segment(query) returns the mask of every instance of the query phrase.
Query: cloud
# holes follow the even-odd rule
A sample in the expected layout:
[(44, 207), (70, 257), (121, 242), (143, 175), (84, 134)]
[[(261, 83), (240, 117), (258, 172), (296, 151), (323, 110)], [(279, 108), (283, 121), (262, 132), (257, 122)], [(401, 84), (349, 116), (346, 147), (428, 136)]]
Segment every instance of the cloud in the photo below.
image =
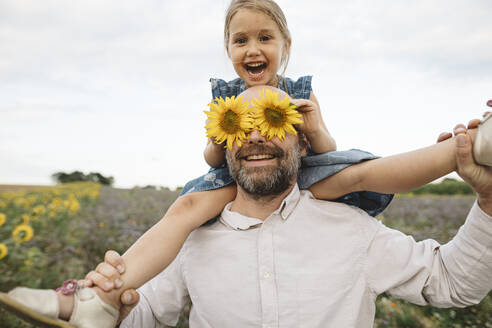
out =
[[(2, 0), (0, 4), (0, 149), (0, 158), (5, 158), (0, 171), (0, 182), (25, 182), (45, 181), (52, 172), (62, 170), (102, 171), (105, 175), (114, 175), (118, 184), (124, 186), (151, 184), (177, 186), (208, 170), (201, 155), (205, 142), (202, 113), (211, 97), (208, 79), (213, 76), (231, 80), (235, 75), (223, 47), (222, 34), (224, 14), (229, 0), (199, 1), (173, 1), (147, 0), (138, 2), (106, 0), (81, 2), (52, 0), (38, 1)], [(465, 2), (456, 0), (416, 1), (330, 1), (312, 0), (307, 3), (291, 0), (278, 0), (288, 19), (293, 38), (293, 50), (287, 76), (294, 77), (314, 73), (313, 82), (325, 120), (341, 148), (364, 148), (383, 155), (410, 149), (433, 141), (438, 132), (468, 118), (481, 110), (492, 85), (492, 21), (488, 18), (492, 5), (488, 0)]]
[[(330, 1), (329, 5), (318, 2), (310, 3), (310, 7), (316, 7), (316, 11), (297, 11), (291, 8), (297, 19), (291, 21), (292, 29), (303, 37), (296, 39), (294, 34), (294, 46), (299, 48), (299, 54), (313, 57), (313, 62), (358, 63), (364, 64), (380, 60), (399, 63), (410, 66), (414, 69), (427, 71), (434, 70), (446, 75), (474, 76), (489, 75), (492, 71), (492, 24), (489, 16), (492, 8), (491, 3), (486, 1), (465, 2), (461, 1), (426, 1), (420, 0), (409, 3), (405, 1), (348, 1)], [(312, 51), (313, 46), (318, 47), (317, 51)]]
[[(213, 58), (221, 58), (224, 54), (220, 37), (215, 37), (222, 24), (220, 19), (203, 20), (203, 14), (210, 6), (201, 2), (190, 3), (186, 2), (148, 1), (144, 3), (101, 1), (75, 2), (47, 1), (42, 3), (18, 1), (3, 2), (3, 19), (0, 23), (0, 42), (3, 54), (0, 60), (0, 83), (12, 83), (30, 81), (37, 84), (68, 85), (78, 89), (85, 89), (89, 86), (95, 89), (105, 89), (113, 83), (118, 84), (137, 79), (168, 76), (180, 82), (189, 78), (190, 67), (197, 58), (207, 58), (207, 64), (193, 65), (193, 71), (210, 72), (209, 67), (219, 63)], [(200, 22), (200, 29), (196, 29), (192, 22)], [(105, 83), (106, 77), (109, 83)]]

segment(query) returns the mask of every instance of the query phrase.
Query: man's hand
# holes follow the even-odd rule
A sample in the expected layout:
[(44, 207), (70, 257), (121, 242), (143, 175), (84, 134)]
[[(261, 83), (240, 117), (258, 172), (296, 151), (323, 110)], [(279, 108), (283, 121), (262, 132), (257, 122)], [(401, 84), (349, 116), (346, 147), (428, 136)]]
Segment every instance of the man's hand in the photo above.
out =
[[(479, 206), (488, 214), (492, 216), (492, 167), (478, 165), (474, 162), (472, 153), (473, 139), (477, 130), (467, 130), (477, 128), (481, 121), (477, 119), (469, 121), (467, 126), (460, 124), (456, 125), (453, 131), (456, 138), (456, 154), (457, 172), (477, 193)], [(441, 142), (452, 137), (453, 133), (445, 132), (439, 135), (437, 142)], [(492, 100), (488, 100), (487, 106), (492, 107)], [(483, 114), (484, 118), (491, 113), (488, 111)]]
[[(453, 135), (452, 133), (448, 132), (442, 132), (438, 137), (437, 141), (438, 143), (448, 139), (452, 137)], [(475, 120), (471, 120), (468, 124), (468, 129), (472, 129), (477, 128), (481, 121), (477, 119), (473, 119)], [(484, 119), (488, 114), (492, 113), (489, 111), (485, 111), (482, 115)], [(457, 125), (454, 130), (456, 136), (456, 134), (457, 128), (461, 127), (465, 128), (464, 127), (463, 125)], [(487, 101), (487, 106), (492, 107), (492, 100), (488, 100), (490, 101)]]
[[(86, 275), (85, 280), (79, 281), (79, 283), (85, 286), (96, 286), (107, 292), (111, 291), (113, 288), (117, 289), (122, 287), (123, 283), (120, 275), (124, 273), (125, 269), (124, 262), (121, 256), (116, 252), (111, 250), (106, 252), (105, 257), (105, 261), (97, 265), (96, 269), (90, 272)], [(130, 313), (134, 306), (138, 304), (139, 300), (139, 294), (133, 289), (127, 289), (122, 294), (120, 300), (123, 306), (120, 309), (120, 316), (118, 320), (118, 324)]]
[(492, 217), (492, 167), (489, 167), (478, 165), (474, 162), (472, 154), (472, 139), (468, 133), (461, 133), (456, 136), (456, 152), (457, 172), (463, 180), (469, 184), (475, 191), (478, 197), (478, 203), (482, 210)]
[[(465, 125), (461, 124), (456, 125), (454, 129), (453, 128), (453, 133), (448, 132), (444, 132), (439, 135), (437, 141), (437, 143), (441, 142), (448, 139), (452, 137), (454, 132), (455, 136), (459, 134), (466, 133), (468, 129), (473, 129), (477, 128), (481, 121), (478, 119), (474, 119), (469, 122), (467, 126), (465, 128)], [(489, 113), (487, 112), (483, 114), (484, 117)]]

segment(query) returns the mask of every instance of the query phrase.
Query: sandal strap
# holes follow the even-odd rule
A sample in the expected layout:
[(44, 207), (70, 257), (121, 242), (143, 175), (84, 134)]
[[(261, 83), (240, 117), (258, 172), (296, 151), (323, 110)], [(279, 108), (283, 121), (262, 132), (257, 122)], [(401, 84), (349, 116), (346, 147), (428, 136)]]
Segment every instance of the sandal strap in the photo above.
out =
[(62, 286), (56, 289), (55, 291), (58, 292), (60, 291), (63, 295), (69, 295), (74, 294), (78, 287), (78, 282), (72, 279), (71, 279), (64, 282), (63, 282)]

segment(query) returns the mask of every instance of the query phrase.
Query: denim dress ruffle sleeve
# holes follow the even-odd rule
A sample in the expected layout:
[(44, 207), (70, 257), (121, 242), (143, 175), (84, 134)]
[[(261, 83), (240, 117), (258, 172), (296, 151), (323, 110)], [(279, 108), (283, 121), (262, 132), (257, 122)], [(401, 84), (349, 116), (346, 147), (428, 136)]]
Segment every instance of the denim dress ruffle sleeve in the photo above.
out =
[[(308, 155), (302, 158), (302, 165), (298, 175), (298, 184), (300, 189), (306, 189), (315, 183), (320, 181), (340, 171), (349, 166), (360, 162), (377, 158), (377, 156), (365, 151), (354, 149), (344, 151), (335, 151), (322, 154), (316, 154), (311, 151), (308, 152)], [(336, 201), (359, 207), (372, 216), (376, 216), (384, 210), (389, 204), (393, 198), (393, 194), (384, 194), (367, 191), (349, 193), (335, 200)], [(230, 175), (227, 165), (223, 164), (220, 168), (211, 168), (208, 173), (189, 182), (185, 185), (181, 193), (184, 194), (196, 191), (201, 191), (215, 189), (228, 185), (234, 182), (233, 178)], [(312, 76), (304, 76), (295, 81), (289, 78), (279, 80), (278, 88), (288, 93), (291, 97), (299, 99), (309, 99), (311, 94), (312, 89), (311, 84)], [(246, 89), (245, 83), (240, 78), (227, 82), (221, 79), (210, 78), (213, 98), (237, 96)]]

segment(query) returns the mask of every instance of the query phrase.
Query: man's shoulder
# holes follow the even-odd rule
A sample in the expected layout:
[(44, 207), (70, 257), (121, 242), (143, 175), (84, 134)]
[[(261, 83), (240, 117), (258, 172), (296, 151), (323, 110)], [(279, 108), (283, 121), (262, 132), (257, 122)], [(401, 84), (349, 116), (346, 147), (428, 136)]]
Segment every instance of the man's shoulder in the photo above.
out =
[(372, 218), (367, 213), (358, 207), (339, 202), (334, 201), (322, 200), (315, 198), (312, 193), (308, 190), (301, 190), (300, 204), (298, 205), (315, 208), (322, 210), (326, 210), (326, 213), (330, 215), (336, 215), (340, 214), (345, 215), (352, 217), (367, 217)]
[(359, 232), (365, 240), (371, 239), (374, 234), (381, 226), (381, 222), (377, 219), (369, 215), (364, 211), (358, 207), (338, 202), (316, 199), (309, 190), (302, 190), (300, 199), (297, 207), (298, 213), (297, 217), (301, 219), (299, 224), (304, 224), (308, 222), (317, 226), (320, 230), (327, 229), (331, 229), (343, 231), (344, 229), (348, 229), (354, 233)]
[(220, 216), (214, 219), (214, 220), (203, 225), (191, 232), (186, 241), (185, 240), (185, 245), (190, 245), (195, 243), (199, 243), (205, 239), (209, 239), (211, 235), (231, 230), (231, 229), (224, 225), (220, 220)]

